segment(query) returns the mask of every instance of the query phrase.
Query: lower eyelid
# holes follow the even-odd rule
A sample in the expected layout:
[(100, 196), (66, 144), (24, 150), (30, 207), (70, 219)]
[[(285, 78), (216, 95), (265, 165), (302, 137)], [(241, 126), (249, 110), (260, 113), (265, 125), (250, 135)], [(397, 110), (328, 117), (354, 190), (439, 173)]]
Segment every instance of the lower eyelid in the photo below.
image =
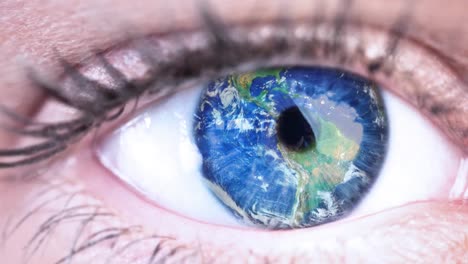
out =
[[(468, 249), (467, 239), (468, 209), (466, 201), (448, 203), (432, 202), (410, 204), (399, 208), (393, 208), (381, 213), (353, 220), (338, 222), (312, 229), (274, 232), (242, 231), (223, 228), (212, 229), (202, 224), (195, 225), (156, 213), (145, 217), (119, 214), (128, 226), (144, 226), (145, 234), (139, 234), (138, 227), (132, 233), (119, 239), (117, 249), (128, 243), (136, 244), (121, 254), (117, 254), (111, 258), (118, 263), (126, 263), (129, 259), (133, 261), (139, 260), (146, 262), (161, 241), (166, 241), (161, 247), (156, 259), (166, 256), (168, 261), (184, 258), (193, 262), (219, 262), (220, 260), (236, 262), (252, 261), (257, 262), (271, 261), (278, 262), (289, 262), (292, 258), (304, 263), (342, 262), (346, 260), (357, 261), (394, 262), (430, 262), (441, 263), (449, 260), (455, 263), (462, 263)], [(150, 212), (140, 202), (121, 194), (115, 182), (103, 181), (107, 176), (103, 170), (92, 163), (93, 159), (87, 152), (75, 157), (64, 164), (48, 172), (52, 174), (62, 174), (64, 170), (78, 174), (70, 176), (84, 175), (88, 188), (94, 194), (101, 194), (104, 205), (113, 211), (122, 212), (133, 203), (142, 211)], [(109, 250), (109, 246), (98, 244), (85, 253), (100, 256)], [(102, 223), (91, 221), (88, 226), (95, 228), (101, 228)], [(52, 234), (51, 239), (59, 239), (62, 231), (58, 230)], [(104, 193), (95, 191), (99, 184), (108, 191)], [(53, 256), (69, 254), (55, 249)], [(84, 193), (83, 201), (93, 200), (88, 194)], [(110, 226), (125, 224), (115, 219)], [(161, 240), (163, 235), (171, 236), (175, 239)], [(89, 180), (99, 180), (91, 185)], [(77, 190), (76, 186), (70, 186), (73, 191)], [(198, 230), (195, 234), (186, 231)], [(170, 235), (169, 230), (178, 231)], [(63, 206), (54, 203), (55, 208)], [(80, 260), (79, 253), (74, 260)], [(139, 237), (147, 238), (138, 242)], [(48, 212), (41, 217), (48, 217)], [(104, 222), (108, 228), (110, 223)], [(63, 244), (68, 245), (69, 239)], [(66, 231), (76, 232), (75, 229)], [(173, 255), (166, 254), (173, 251)]]
[[(461, 201), (448, 203), (440, 202), (432, 202), (414, 203), (397, 208), (393, 208), (376, 214), (349, 220), (345, 220), (309, 229), (272, 232), (241, 230), (192, 222), (166, 212), (156, 212), (151, 205), (143, 203), (132, 194), (121, 194), (126, 191), (99, 167), (93, 165), (94, 159), (88, 152), (78, 157), (77, 164), (86, 168), (85, 184), (92, 193), (100, 195), (105, 204), (110, 205), (131, 225), (143, 225), (146, 232), (153, 232), (159, 236), (167, 236), (176, 238), (173, 244), (189, 249), (202, 249), (206, 257), (220, 259), (233, 257), (237, 260), (254, 259), (288, 260), (293, 256), (314, 262), (325, 260), (364, 259), (399, 261), (428, 260), (440, 259), (441, 257), (461, 260), (468, 247), (465, 241), (468, 233), (464, 232), (453, 232), (461, 229), (468, 224), (468, 207)], [(128, 208), (132, 208), (139, 212), (128, 212)], [(103, 193), (101, 188), (105, 188), (107, 192)]]

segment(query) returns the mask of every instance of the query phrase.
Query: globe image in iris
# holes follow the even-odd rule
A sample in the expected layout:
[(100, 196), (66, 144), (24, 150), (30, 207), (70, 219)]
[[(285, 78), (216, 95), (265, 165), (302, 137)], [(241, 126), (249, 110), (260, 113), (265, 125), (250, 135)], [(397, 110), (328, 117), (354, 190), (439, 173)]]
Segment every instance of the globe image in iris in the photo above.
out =
[(265, 69), (228, 76), (209, 83), (205, 88), (196, 111), (193, 130), (196, 142), (203, 159), (202, 172), (206, 183), (215, 196), (235, 215), (245, 223), (268, 228), (283, 229), (313, 226), (335, 220), (350, 212), (361, 200), (377, 177), (383, 161), (388, 135), (384, 107), (376, 86), (364, 78), (342, 70), (320, 67), (290, 67)]

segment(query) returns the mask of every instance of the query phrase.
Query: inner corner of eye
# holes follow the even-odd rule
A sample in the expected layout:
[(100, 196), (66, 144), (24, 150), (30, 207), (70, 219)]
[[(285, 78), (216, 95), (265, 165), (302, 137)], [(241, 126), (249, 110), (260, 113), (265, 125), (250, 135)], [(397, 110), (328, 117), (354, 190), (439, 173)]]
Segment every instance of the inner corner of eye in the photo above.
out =
[(123, 126), (105, 140), (101, 147), (100, 158), (103, 164), (119, 178), (160, 207), (198, 221), (229, 226), (244, 226), (271, 229), (290, 229), (314, 226), (338, 220), (350, 214), (364, 199), (380, 175), (386, 158), (390, 132), (387, 110), (378, 88), (369, 80), (361, 76), (335, 68), (295, 66), (262, 69), (223, 77), (196, 88), (184, 90), (148, 109)]

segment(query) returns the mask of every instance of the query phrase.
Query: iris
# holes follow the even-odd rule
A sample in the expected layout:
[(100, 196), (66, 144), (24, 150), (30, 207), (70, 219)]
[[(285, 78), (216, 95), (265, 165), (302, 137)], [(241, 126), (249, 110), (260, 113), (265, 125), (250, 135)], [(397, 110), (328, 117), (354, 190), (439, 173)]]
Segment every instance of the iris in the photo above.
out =
[(194, 137), (203, 159), (202, 172), (208, 186), (221, 202), (235, 214), (246, 222), (268, 228), (280, 229), (308, 227), (336, 220), (349, 213), (366, 194), (377, 177), (384, 160), (388, 136), (387, 121), (382, 100), (374, 83), (362, 77), (339, 69), (319, 67), (289, 67), (264, 69), (225, 77), (208, 84), (202, 94), (194, 119)]

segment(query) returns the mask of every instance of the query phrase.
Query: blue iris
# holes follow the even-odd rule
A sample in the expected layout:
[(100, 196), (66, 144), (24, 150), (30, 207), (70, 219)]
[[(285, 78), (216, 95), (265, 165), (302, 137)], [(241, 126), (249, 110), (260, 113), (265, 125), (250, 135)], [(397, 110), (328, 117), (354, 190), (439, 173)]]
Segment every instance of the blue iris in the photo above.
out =
[(387, 130), (387, 121), (382, 100), (374, 83), (360, 76), (337, 69), (318, 67), (293, 67), (283, 68), (263, 69), (242, 74), (230, 75), (208, 84), (202, 95), (195, 115), (194, 132), (196, 143), (203, 158), (202, 172), (208, 186), (224, 205), (246, 222), (269, 228), (293, 228), (313, 226), (338, 219), (350, 212), (368, 191), (378, 175), (384, 159), (388, 135)]

